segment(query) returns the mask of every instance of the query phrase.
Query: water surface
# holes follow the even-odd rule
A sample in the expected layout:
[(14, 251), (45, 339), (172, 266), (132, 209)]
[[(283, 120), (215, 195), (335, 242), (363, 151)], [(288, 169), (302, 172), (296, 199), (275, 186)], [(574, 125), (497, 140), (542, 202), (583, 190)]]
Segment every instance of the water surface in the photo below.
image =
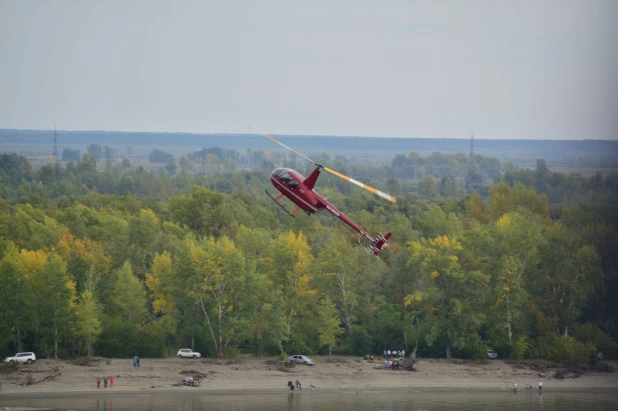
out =
[(334, 392), (297, 391), (267, 394), (242, 393), (226, 394), (206, 394), (192, 395), (180, 394), (114, 395), (70, 396), (47, 398), (0, 398), (0, 407), (45, 407), (63, 410), (89, 410), (144, 411), (149, 410), (162, 411), (167, 410), (182, 411), (205, 410), (213, 411), (234, 410), (274, 411), (281, 410), (308, 410), (332, 411), (336, 410), (361, 411), (395, 411), (404, 410), (435, 411), (453, 409), (468, 411), (477, 410), (542, 410), (546, 411), (597, 410), (618, 410), (618, 391), (612, 392), (553, 392), (549, 391), (540, 395), (535, 391), (521, 392), (516, 395), (511, 392), (460, 392), (396, 391)]

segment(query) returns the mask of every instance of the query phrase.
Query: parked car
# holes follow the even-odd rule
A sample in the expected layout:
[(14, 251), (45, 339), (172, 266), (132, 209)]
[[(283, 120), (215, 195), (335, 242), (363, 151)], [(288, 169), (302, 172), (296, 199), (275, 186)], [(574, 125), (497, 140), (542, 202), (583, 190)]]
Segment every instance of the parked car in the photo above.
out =
[(299, 364), (309, 365), (311, 366), (315, 365), (315, 361), (311, 359), (304, 355), (295, 355), (288, 357), (288, 361)]
[(36, 361), (36, 357), (34, 353), (32, 352), (25, 352), (21, 353), (17, 353), (12, 357), (6, 357), (4, 360), (5, 363), (9, 363), (13, 361), (24, 363), (31, 364)]
[(190, 349), (186, 348), (184, 349), (180, 349), (177, 354), (178, 359), (179, 358), (194, 358), (192, 359), (200, 358), (201, 356), (200, 352), (195, 352)]
[(492, 350), (488, 350), (487, 353), (487, 358), (490, 359), (494, 359), (498, 358), (498, 353)]

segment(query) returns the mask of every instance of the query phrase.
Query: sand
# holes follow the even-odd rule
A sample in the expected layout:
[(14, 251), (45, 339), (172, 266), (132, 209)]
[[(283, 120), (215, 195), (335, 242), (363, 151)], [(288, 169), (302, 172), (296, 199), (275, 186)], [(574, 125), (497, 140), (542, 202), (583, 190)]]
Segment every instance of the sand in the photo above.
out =
[[(313, 357), (317, 364), (313, 366), (298, 365), (289, 369), (281, 365), (276, 358), (251, 358), (233, 359), (142, 359), (140, 368), (133, 367), (132, 359), (116, 359), (94, 358), (81, 364), (71, 361), (43, 359), (31, 365), (23, 365), (17, 371), (6, 365), (0, 365), (0, 396), (32, 396), (150, 393), (221, 393), (237, 391), (264, 393), (288, 390), (286, 382), (299, 380), (305, 390), (326, 391), (349, 390), (361, 391), (380, 390), (485, 390), (490, 391), (511, 390), (516, 382), (522, 391), (529, 385), (537, 389), (539, 378), (543, 381), (543, 390), (610, 390), (618, 388), (618, 373), (588, 373), (575, 378), (572, 374), (563, 379), (556, 379), (554, 369), (540, 371), (534, 364), (514, 363), (498, 360), (483, 362), (436, 359), (420, 359), (415, 372), (380, 369), (381, 361), (366, 361), (359, 358), (345, 357)], [(188, 375), (201, 380), (198, 387), (188, 387), (180, 384), (181, 380)], [(36, 380), (42, 379), (53, 374), (59, 374), (53, 379), (30, 385), (21, 386), (27, 379)], [(115, 376), (114, 387), (103, 388), (103, 376)], [(101, 389), (96, 386), (97, 378), (101, 378)], [(612, 362), (613, 367), (618, 369), (618, 364)]]

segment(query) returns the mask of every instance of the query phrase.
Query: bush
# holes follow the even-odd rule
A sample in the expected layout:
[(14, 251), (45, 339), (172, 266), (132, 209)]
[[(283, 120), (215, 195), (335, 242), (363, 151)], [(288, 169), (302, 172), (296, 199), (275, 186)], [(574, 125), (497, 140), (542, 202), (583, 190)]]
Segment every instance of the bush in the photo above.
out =
[(351, 331), (348, 336), (347, 340), (348, 344), (352, 351), (353, 355), (364, 355), (370, 352), (371, 348), (371, 338), (368, 333), (363, 327), (353, 326)]
[(509, 358), (515, 360), (520, 360), (524, 358), (526, 353), (528, 350), (528, 336), (523, 336), (519, 338), (512, 344), (512, 348), (510, 353)]
[(106, 318), (104, 321), (104, 332), (100, 335), (95, 352), (99, 355), (106, 357), (111, 357), (130, 358), (136, 355), (153, 358), (162, 357), (165, 349), (165, 341), (154, 334), (153, 329), (139, 325), (129, 324), (118, 318)]
[(576, 340), (573, 337), (555, 336), (539, 342), (544, 352), (540, 352), (541, 356), (542, 357), (570, 365), (581, 365), (586, 364), (590, 357), (595, 355), (596, 351), (595, 347), (589, 343), (584, 344)]
[(573, 327), (573, 336), (580, 342), (593, 344), (597, 351), (602, 351), (604, 355), (604, 359), (608, 359), (613, 360), (618, 358), (618, 344), (608, 335), (595, 325), (587, 323), (588, 324), (577, 325)]
[(289, 344), (288, 350), (291, 355), (300, 354), (308, 355), (313, 354), (313, 350), (308, 346), (302, 336), (299, 336), (292, 334), (291, 340)]

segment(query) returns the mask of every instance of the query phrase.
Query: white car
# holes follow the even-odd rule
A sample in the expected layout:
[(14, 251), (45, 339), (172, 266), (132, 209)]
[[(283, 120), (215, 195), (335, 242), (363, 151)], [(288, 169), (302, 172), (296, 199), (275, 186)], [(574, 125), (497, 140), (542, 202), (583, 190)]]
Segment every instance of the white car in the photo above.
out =
[(36, 361), (36, 357), (34, 353), (32, 352), (25, 352), (21, 353), (17, 353), (12, 357), (6, 357), (4, 360), (5, 363), (9, 363), (13, 361), (24, 363), (31, 364)]
[(494, 359), (498, 358), (498, 353), (492, 350), (488, 350), (487, 353), (487, 358), (490, 359)]
[(180, 349), (177, 354), (178, 359), (179, 358), (194, 358), (192, 359), (200, 358), (201, 356), (200, 352), (195, 352), (190, 349), (184, 348), (186, 349)]
[(315, 361), (311, 359), (304, 355), (294, 355), (289, 357), (288, 356), (288, 361), (293, 362), (299, 364), (309, 365), (311, 366), (315, 365)]

